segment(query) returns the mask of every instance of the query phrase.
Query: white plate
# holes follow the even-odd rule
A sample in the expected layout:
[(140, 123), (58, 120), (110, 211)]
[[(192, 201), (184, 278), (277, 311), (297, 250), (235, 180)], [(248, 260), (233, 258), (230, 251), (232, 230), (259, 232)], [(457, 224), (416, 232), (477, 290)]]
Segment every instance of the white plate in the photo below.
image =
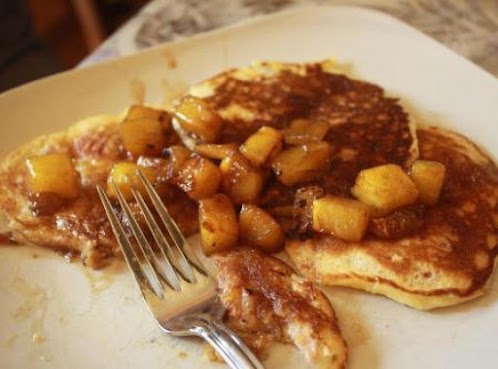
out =
[[(0, 127), (0, 142), (2, 150), (10, 149), (35, 136), (61, 129), (86, 116), (102, 113), (117, 113), (139, 98), (144, 87), (148, 104), (164, 101), (166, 91), (177, 90), (229, 67), (244, 65), (255, 59), (303, 61), (332, 57), (351, 65), (353, 74), (384, 86), (391, 95), (400, 96), (422, 122), (453, 127), (478, 142), (496, 158), (498, 154), (496, 123), (498, 115), (498, 84), (495, 78), (429, 38), (393, 18), (371, 10), (346, 7), (309, 7), (269, 16), (180, 42), (167, 45), (129, 57), (48, 78), (2, 94), (0, 100), (3, 123)], [(9, 246), (0, 248), (0, 367), (5, 368), (176, 368), (219, 367), (201, 358), (202, 347), (197, 340), (178, 339), (162, 336), (143, 307), (129, 275), (122, 268), (112, 277), (64, 262), (61, 258), (43, 250)], [(428, 313), (416, 311), (381, 297), (343, 289), (329, 289), (329, 293), (350, 348), (349, 368), (466, 368), (477, 365), (481, 369), (496, 367), (495, 349), (498, 335), (498, 284), (495, 277), (490, 292), (481, 299), (455, 307)], [(301, 368), (299, 362), (272, 355), (268, 367)], [(31, 342), (35, 333), (43, 339), (37, 343)], [(176, 68), (167, 67), (174, 56)]]

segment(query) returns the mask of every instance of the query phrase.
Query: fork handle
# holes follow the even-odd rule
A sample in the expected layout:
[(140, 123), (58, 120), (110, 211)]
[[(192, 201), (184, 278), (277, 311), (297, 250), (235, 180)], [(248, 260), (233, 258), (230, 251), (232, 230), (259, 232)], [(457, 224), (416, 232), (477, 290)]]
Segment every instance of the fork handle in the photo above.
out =
[(207, 341), (225, 361), (232, 369), (265, 369), (262, 364), (242, 340), (229, 328), (224, 323), (212, 321), (207, 319), (202, 326), (197, 326), (201, 329), (196, 333)]

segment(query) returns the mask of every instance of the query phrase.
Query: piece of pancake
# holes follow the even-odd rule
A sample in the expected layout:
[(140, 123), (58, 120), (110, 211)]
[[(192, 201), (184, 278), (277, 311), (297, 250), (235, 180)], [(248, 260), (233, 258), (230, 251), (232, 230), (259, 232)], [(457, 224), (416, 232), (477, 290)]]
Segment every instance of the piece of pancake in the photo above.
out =
[(300, 277), (287, 265), (280, 260), (254, 250), (242, 249), (214, 257), (219, 269), (218, 278), (221, 301), (227, 309), (227, 324), (256, 352), (262, 354), (270, 342), (293, 343), (317, 369), (337, 369), (345, 367), (347, 358), (347, 347), (342, 337), (333, 308), (324, 294), (312, 283)]
[(456, 304), (482, 295), (493, 271), (497, 251), (498, 227), (498, 171), (494, 162), (466, 138), (450, 131), (432, 127), (419, 129), (417, 133), (421, 159), (442, 162), (446, 168), (446, 177), (439, 201), (436, 205), (425, 209), (423, 226), (413, 234), (396, 240), (379, 240), (368, 236), (360, 242), (345, 242), (331, 236), (315, 235), (309, 240), (289, 240), (285, 248), (299, 271), (308, 278), (326, 285), (352, 287), (383, 295), (418, 309), (429, 309)]
[[(115, 117), (102, 115), (86, 119), (61, 132), (39, 137), (2, 158), (0, 165), (0, 207), (7, 217), (15, 239), (20, 242), (27, 242), (61, 251), (70, 255), (79, 255), (85, 265), (94, 268), (102, 267), (107, 261), (109, 257), (120, 253), (119, 249), (96, 191), (96, 185), (105, 185), (111, 168), (115, 163), (128, 160), (122, 149), (119, 131), (119, 123), (123, 117)], [(80, 176), (81, 182), (80, 196), (74, 200), (63, 203), (57, 196), (48, 194), (34, 198), (30, 193), (28, 183), (28, 170), (25, 162), (28, 157), (50, 153), (67, 153), (71, 155), (74, 165)], [(197, 232), (197, 205), (178, 189), (169, 186), (167, 191), (162, 191), (162, 197), (173, 216), (187, 235)]]

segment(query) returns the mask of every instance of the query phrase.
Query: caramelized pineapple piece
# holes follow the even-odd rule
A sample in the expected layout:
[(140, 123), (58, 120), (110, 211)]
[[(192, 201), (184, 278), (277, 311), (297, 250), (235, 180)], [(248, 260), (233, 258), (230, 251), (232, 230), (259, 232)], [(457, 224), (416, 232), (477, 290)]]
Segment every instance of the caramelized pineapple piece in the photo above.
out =
[(284, 238), (284, 233), (282, 228), (278, 222), (266, 211), (254, 205), (244, 204), (241, 209), (239, 217), (240, 236), (242, 241), (250, 245), (258, 248), (264, 251), (271, 252), (278, 251), (283, 246)]
[(324, 142), (319, 142), (298, 146), (292, 147), (283, 151), (272, 160), (272, 167), (278, 179), (285, 185), (292, 186), (304, 182), (308, 182), (317, 179), (328, 167), (330, 163), (330, 147), (328, 143)]
[(177, 142), (176, 138), (176, 134), (173, 130), (172, 123), (172, 117), (170, 113), (164, 110), (148, 107), (141, 105), (132, 105), (128, 110), (125, 120), (134, 120), (147, 119), (156, 120), (160, 122), (163, 128), (163, 132), (165, 135), (166, 145)]
[(289, 127), (283, 130), (283, 134), (285, 143), (291, 145), (302, 145), (304, 144), (322, 141), (326, 134), (329, 128), (329, 123), (322, 121), (313, 121), (305, 119), (297, 119), (290, 123)]
[(320, 232), (329, 233), (337, 237), (347, 241), (360, 241), (365, 233), (369, 222), (369, 207), (358, 201), (350, 199), (331, 196), (326, 196), (313, 201), (312, 220), (313, 230)]
[(121, 124), (121, 138), (125, 149), (134, 156), (138, 156), (142, 155), (147, 156), (159, 156), (164, 148), (166, 143), (162, 123), (156, 119), (145, 117), (144, 118), (132, 119), (125, 119)]
[(417, 187), (420, 194), (419, 198), (422, 203), (428, 205), (435, 205), (438, 201), (445, 177), (445, 166), (438, 162), (432, 161), (418, 160), (414, 162), (411, 171), (411, 178)]
[(140, 156), (137, 160), (137, 164), (139, 169), (143, 172), (147, 171), (149, 175), (148, 177), (152, 183), (165, 182), (169, 179), (169, 168), (170, 168), (168, 160), (164, 158), (148, 157)]
[(223, 190), (232, 200), (236, 204), (248, 203), (256, 201), (263, 187), (265, 178), (264, 173), (256, 168), (243, 156), (239, 153), (235, 153), (224, 159), (220, 164), (220, 169), (223, 175), (222, 184)]
[(187, 160), (181, 168), (175, 182), (189, 197), (195, 200), (200, 200), (211, 196), (216, 193), (220, 184), (222, 177), (221, 173), (218, 167), (209, 160), (201, 157), (194, 157)]
[(132, 105), (128, 110), (125, 120), (148, 119), (156, 120), (160, 121), (164, 115), (168, 114), (164, 111), (148, 107), (141, 105)]
[(250, 136), (240, 147), (240, 151), (254, 166), (262, 166), (270, 162), (282, 149), (283, 145), (282, 138), (283, 138), (282, 133), (271, 127), (263, 126), (257, 132)]
[(147, 179), (154, 183), (156, 179), (157, 173), (153, 168), (143, 167), (131, 162), (122, 162), (114, 164), (112, 168), (107, 181), (107, 194), (113, 198), (117, 198), (117, 195), (114, 189), (113, 181), (121, 191), (126, 200), (130, 200), (134, 198), (132, 191), (132, 188), (136, 188), (144, 197), (147, 193), (145, 188), (143, 185), (141, 180), (138, 176), (138, 169), (142, 172)]
[(73, 165), (71, 158), (68, 154), (63, 153), (59, 154), (49, 154), (31, 157), (25, 161), (28, 169), (28, 178), (30, 190), (34, 193), (52, 193), (64, 199), (70, 199), (78, 197), (80, 189), (79, 176)]
[(190, 158), (191, 153), (188, 149), (183, 146), (179, 145), (175, 145), (170, 147), (166, 150), (169, 156), (169, 177), (175, 177), (179, 174), (180, 170), (188, 159)]
[(419, 193), (415, 184), (399, 165), (392, 164), (387, 164), (363, 170), (358, 174), (355, 184), (351, 192), (358, 199), (371, 207), (372, 215), (377, 216), (381, 216), (386, 214), (397, 208), (412, 204), (417, 200)]
[(233, 153), (239, 148), (234, 144), (199, 144), (194, 147), (194, 151), (208, 158), (217, 160), (221, 160), (229, 156)]
[(199, 201), (199, 219), (201, 242), (202, 249), (208, 255), (218, 252), (230, 250), (236, 245), (238, 239), (239, 229), (237, 218), (233, 204), (229, 197), (223, 194), (216, 194), (211, 197)]
[(214, 142), (216, 139), (222, 126), (222, 121), (219, 115), (208, 106), (206, 102), (198, 98), (191, 96), (187, 96), (181, 99), (175, 110), (175, 116), (182, 128), (196, 137), (202, 142), (209, 143)]

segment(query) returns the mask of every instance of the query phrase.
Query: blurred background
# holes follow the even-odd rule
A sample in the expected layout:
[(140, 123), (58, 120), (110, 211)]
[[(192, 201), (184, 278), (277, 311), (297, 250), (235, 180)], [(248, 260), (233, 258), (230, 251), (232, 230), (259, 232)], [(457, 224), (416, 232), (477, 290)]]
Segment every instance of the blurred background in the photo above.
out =
[[(34, 31), (44, 40), (60, 62), (62, 68), (69, 68), (74, 66), (113, 32), (140, 9), (148, 0), (22, 0), (27, 4)], [(14, 3), (19, 0), (9, 1)]]
[(81, 67), (112, 58), (130, 54), (160, 43), (183, 38), (230, 24), (261, 14), (265, 14), (292, 7), (312, 4), (323, 5), (349, 5), (364, 6), (388, 13), (404, 21), (434, 38), (498, 77), (498, 0), (0, 0), (0, 92), (38, 78), (75, 67)]
[(120, 26), (140, 9), (148, 0), (0, 0), (0, 92), (28, 81), (71, 68), (75, 66)]

